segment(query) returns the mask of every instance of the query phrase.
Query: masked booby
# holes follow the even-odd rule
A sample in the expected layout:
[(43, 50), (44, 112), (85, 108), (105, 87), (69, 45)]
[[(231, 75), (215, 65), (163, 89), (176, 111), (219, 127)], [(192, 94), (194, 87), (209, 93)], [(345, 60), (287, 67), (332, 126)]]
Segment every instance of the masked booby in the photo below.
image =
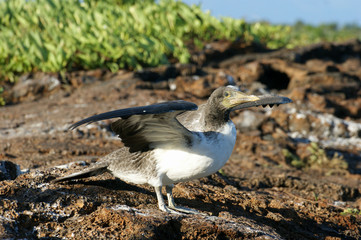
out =
[[(100, 174), (106, 171), (110, 172), (116, 177), (124, 181), (136, 184), (148, 184), (154, 187), (158, 202), (159, 209), (166, 212), (173, 212), (196, 213), (197, 211), (175, 205), (172, 193), (173, 184), (207, 176), (214, 173), (223, 167), (232, 153), (236, 139), (236, 128), (230, 118), (230, 112), (239, 109), (262, 105), (271, 105), (269, 106), (293, 102), (288, 98), (279, 96), (267, 95), (262, 96), (248, 95), (239, 91), (236, 87), (227, 86), (216, 89), (211, 95), (206, 103), (199, 106), (193, 103), (180, 100), (161, 103), (146, 106), (123, 109), (107, 112), (84, 119), (71, 125), (69, 129), (74, 129), (81, 125), (107, 119), (121, 118), (111, 124), (111, 128), (122, 140), (125, 146), (111, 153), (89, 168), (62, 178), (55, 179), (56, 182), (87, 177)], [(168, 206), (166, 205), (161, 192), (163, 186), (165, 186), (168, 200)]]

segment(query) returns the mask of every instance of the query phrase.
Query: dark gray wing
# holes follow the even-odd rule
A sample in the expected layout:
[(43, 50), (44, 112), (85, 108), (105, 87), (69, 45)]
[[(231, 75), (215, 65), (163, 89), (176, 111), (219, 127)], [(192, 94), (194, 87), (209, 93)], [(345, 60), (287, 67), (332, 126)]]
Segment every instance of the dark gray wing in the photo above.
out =
[(71, 130), (83, 124), (113, 118), (122, 118), (110, 124), (112, 129), (119, 136), (126, 147), (128, 147), (130, 152), (141, 151), (145, 151), (159, 147), (168, 147), (175, 148), (190, 145), (193, 139), (193, 134), (181, 124), (177, 121), (176, 116), (186, 111), (192, 111), (198, 109), (197, 105), (193, 103), (179, 100), (140, 107), (138, 107), (123, 109), (108, 112), (93, 116), (80, 121), (70, 126)]
[(192, 133), (180, 123), (175, 117), (182, 113), (185, 111), (176, 111), (160, 114), (138, 115), (133, 115), (126, 119), (120, 119), (110, 125), (112, 129), (119, 136), (126, 147), (129, 147), (129, 152), (140, 151), (145, 151), (156, 148), (163, 148), (161, 147), (176, 149), (179, 147), (183, 147), (191, 145), (194, 137)]
[(243, 103), (231, 109), (232, 111), (246, 108), (258, 106), (264, 106), (268, 105), (271, 107), (273, 107), (273, 105), (278, 105), (282, 104), (291, 103), (292, 101), (291, 99), (286, 97), (273, 95), (264, 95), (260, 96), (257, 96), (261, 99), (260, 100), (249, 102)]
[(116, 110), (99, 114), (82, 120), (75, 123), (70, 126), (69, 129), (72, 130), (83, 124), (87, 124), (98, 121), (103, 120), (114, 118), (127, 118), (133, 115), (138, 115), (157, 114), (166, 113), (176, 111), (186, 111), (197, 110), (197, 105), (193, 103), (181, 100), (176, 100), (178, 101), (173, 101), (156, 104), (145, 106), (129, 108)]

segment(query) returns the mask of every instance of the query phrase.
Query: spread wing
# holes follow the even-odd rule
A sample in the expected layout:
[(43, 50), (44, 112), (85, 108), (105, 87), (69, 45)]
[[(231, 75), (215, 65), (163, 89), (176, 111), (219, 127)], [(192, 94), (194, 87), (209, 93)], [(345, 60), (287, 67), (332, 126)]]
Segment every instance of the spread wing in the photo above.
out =
[(193, 103), (180, 100), (139, 107), (121, 109), (100, 114), (84, 119), (70, 126), (70, 129), (74, 129), (79, 126), (97, 121), (114, 118), (122, 118), (111, 124), (112, 129), (122, 140), (125, 146), (127, 146), (131, 152), (136, 151), (145, 151), (161, 145), (166, 146), (183, 146), (191, 143), (193, 136), (191, 132), (178, 122), (176, 116), (186, 111), (190, 111), (197, 110), (197, 105)]
[(273, 107), (273, 105), (278, 105), (292, 102), (292, 100), (286, 97), (279, 96), (273, 95), (263, 95), (261, 96), (257, 96), (261, 99), (260, 100), (249, 102), (243, 103), (233, 108), (232, 107), (232, 111), (236, 110), (241, 109), (258, 106), (264, 106), (268, 105), (271, 107)]

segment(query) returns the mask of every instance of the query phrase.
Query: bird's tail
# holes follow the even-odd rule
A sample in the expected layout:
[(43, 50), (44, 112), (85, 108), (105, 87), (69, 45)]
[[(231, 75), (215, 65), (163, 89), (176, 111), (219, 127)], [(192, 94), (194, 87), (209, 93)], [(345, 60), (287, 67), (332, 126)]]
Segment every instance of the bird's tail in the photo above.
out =
[(52, 180), (53, 183), (71, 180), (76, 179), (87, 178), (87, 177), (99, 175), (103, 173), (108, 171), (107, 168), (109, 164), (106, 162), (99, 162), (101, 163), (97, 163), (90, 167), (82, 171), (74, 173), (70, 175)]

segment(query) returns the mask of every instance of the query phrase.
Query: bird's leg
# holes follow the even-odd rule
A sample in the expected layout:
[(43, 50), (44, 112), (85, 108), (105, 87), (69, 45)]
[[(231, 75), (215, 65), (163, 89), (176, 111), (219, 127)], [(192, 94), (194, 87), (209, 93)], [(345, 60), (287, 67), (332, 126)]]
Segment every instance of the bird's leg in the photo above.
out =
[(167, 195), (168, 203), (169, 208), (173, 208), (177, 207), (175, 205), (174, 198), (172, 192), (174, 186), (173, 184), (171, 185), (167, 185), (166, 187), (166, 191)]
[(166, 190), (168, 201), (168, 207), (171, 209), (181, 212), (191, 214), (199, 214), (199, 212), (195, 210), (180, 206), (176, 206), (174, 200), (172, 192), (174, 185), (172, 184), (173, 185), (168, 185), (166, 186)]
[(155, 188), (154, 186), (158, 202), (158, 205), (159, 209), (163, 211), (169, 213), (171, 213), (180, 214), (176, 211), (172, 210), (167, 207), (164, 201), (161, 190), (162, 190), (162, 186), (156, 186)]

